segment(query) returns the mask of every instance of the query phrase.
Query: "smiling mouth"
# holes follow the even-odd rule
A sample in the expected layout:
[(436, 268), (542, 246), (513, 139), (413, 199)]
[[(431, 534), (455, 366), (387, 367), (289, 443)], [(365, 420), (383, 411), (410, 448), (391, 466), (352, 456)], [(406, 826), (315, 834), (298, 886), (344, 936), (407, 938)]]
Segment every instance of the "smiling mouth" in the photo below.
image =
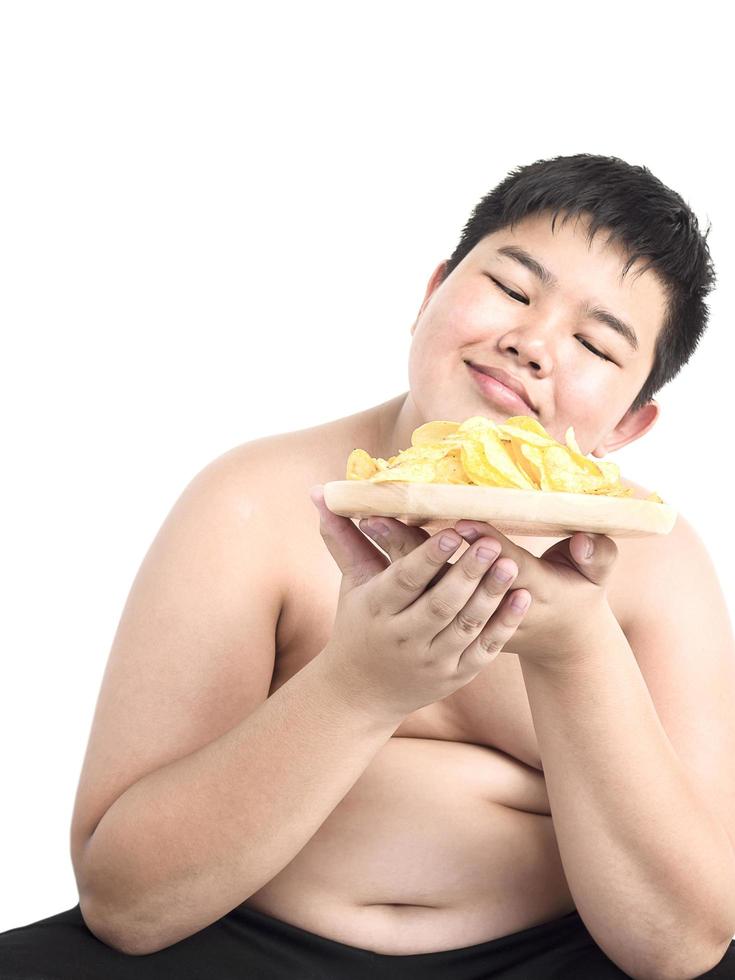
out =
[(476, 384), (484, 396), (490, 401), (505, 409), (510, 409), (516, 413), (537, 415), (536, 411), (518, 394), (499, 381), (475, 367), (471, 362), (465, 362)]

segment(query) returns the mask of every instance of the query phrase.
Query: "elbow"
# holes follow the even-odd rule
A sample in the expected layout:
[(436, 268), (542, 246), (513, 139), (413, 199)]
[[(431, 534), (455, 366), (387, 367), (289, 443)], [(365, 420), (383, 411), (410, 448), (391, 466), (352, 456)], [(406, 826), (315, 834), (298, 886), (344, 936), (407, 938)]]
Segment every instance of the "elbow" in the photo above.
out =
[(670, 974), (672, 977), (683, 978), (699, 977), (708, 973), (721, 963), (726, 956), (733, 942), (733, 937), (729, 936), (718, 945), (713, 945), (700, 949), (697, 956), (686, 963), (684, 967)]
[(629, 975), (636, 980), (688, 980), (705, 975), (719, 965), (726, 955), (732, 942), (732, 937), (718, 946), (685, 947), (681, 943), (676, 950), (678, 955), (641, 970), (635, 969)]
[(101, 942), (117, 952), (130, 956), (141, 956), (156, 952), (165, 947), (164, 943), (159, 942), (148, 932), (140, 928), (132, 927), (107, 909), (103, 908), (87, 897), (80, 895), (80, 913), (88, 930)]
[[(151, 932), (150, 916), (145, 920), (141, 920), (141, 916), (124, 904), (112, 898), (109, 887), (105, 893), (100, 888), (100, 875), (95, 882), (88, 872), (84, 875), (82, 862), (76, 861), (74, 866), (79, 902), (80, 913), (86, 927), (100, 942), (120, 953), (131, 956), (146, 955), (166, 947), (166, 943), (158, 942)], [(105, 876), (108, 883), (110, 876)]]

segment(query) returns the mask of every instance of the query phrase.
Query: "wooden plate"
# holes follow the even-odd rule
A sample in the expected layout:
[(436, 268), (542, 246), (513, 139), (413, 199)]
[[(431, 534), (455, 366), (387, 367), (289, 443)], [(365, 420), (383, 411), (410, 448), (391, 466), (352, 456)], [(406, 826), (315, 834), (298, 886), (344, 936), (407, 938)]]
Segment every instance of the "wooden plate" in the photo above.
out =
[(324, 500), (333, 513), (357, 519), (370, 516), (391, 516), (408, 525), (418, 526), (437, 519), (445, 519), (449, 522), (465, 519), (487, 521), (504, 534), (549, 537), (566, 537), (577, 531), (588, 531), (615, 537), (637, 537), (655, 534), (669, 534), (677, 517), (675, 509), (667, 505), (645, 500), (598, 495), (451, 484), (428, 484), (393, 481), (377, 483), (359, 480), (343, 480), (324, 483)]

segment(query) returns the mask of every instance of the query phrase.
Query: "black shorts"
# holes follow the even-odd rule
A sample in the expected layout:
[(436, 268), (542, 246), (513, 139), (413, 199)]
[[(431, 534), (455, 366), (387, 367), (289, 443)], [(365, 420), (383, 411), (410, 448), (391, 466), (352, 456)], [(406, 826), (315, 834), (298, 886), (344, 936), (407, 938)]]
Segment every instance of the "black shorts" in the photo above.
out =
[[(390, 955), (353, 947), (312, 933), (242, 905), (203, 930), (159, 952), (143, 956), (128, 956), (103, 944), (86, 928), (78, 905), (68, 911), (0, 934), (0, 980), (209, 980), (489, 980), (602, 980), (628, 977), (597, 947), (576, 911), (555, 920), (476, 945), (426, 954)], [(701, 976), (735, 979), (735, 941), (717, 966)]]

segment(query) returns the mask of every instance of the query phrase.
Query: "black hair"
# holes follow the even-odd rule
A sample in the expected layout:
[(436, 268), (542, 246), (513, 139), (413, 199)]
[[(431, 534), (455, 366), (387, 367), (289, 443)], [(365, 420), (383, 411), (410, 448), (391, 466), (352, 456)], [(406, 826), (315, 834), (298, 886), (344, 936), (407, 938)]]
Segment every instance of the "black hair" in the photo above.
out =
[(550, 212), (553, 232), (556, 219), (562, 213), (562, 226), (573, 216), (589, 217), (588, 244), (600, 228), (608, 232), (607, 242), (621, 245), (629, 256), (622, 277), (639, 258), (649, 260), (638, 275), (652, 268), (664, 288), (667, 299), (663, 322), (657, 336), (652, 370), (629, 410), (634, 411), (646, 405), (663, 386), (673, 379), (692, 356), (707, 325), (709, 311), (704, 299), (715, 285), (716, 275), (706, 240), (712, 224), (702, 235), (695, 215), (680, 195), (665, 185), (644, 166), (632, 165), (616, 157), (584, 154), (543, 159), (513, 170), (478, 203), (463, 230), (461, 238), (445, 267), (445, 279), (471, 249), (486, 236), (536, 214)]

